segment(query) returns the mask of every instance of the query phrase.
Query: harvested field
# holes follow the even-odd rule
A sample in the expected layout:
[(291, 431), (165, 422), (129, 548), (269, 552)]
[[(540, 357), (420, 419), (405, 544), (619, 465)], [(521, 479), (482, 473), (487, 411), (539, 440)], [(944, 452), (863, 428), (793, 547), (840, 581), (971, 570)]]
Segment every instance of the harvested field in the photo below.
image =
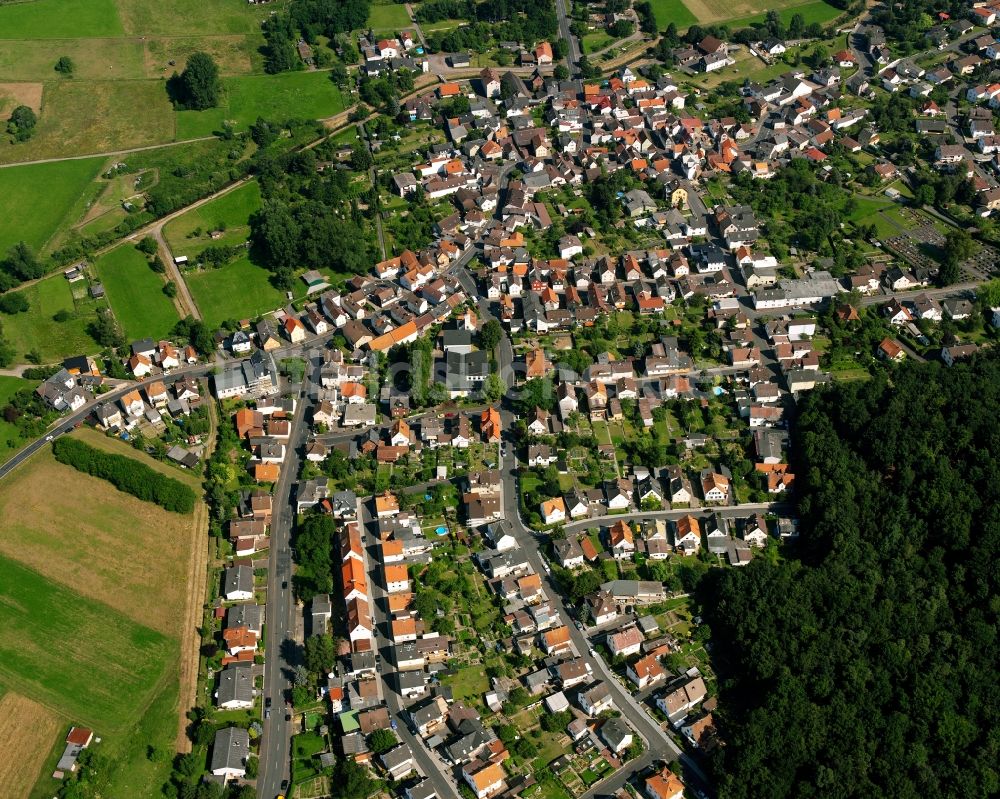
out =
[[(683, 5), (696, 17), (698, 22), (703, 24), (733, 20), (741, 20), (759, 15), (763, 16), (765, 12), (772, 9), (780, 12), (800, 6), (809, 6), (811, 11), (813, 6), (827, 4), (798, 0), (779, 0), (769, 3), (763, 3), (758, 0), (683, 0)], [(837, 12), (831, 8), (833, 17)]]
[(25, 105), (31, 108), (37, 115), (40, 111), (42, 102), (43, 86), (42, 82), (5, 82), (0, 84), (0, 117), (6, 118), (14, 108), (20, 105)]
[(4, 754), (0, 761), (0, 785), (4, 786), (4, 796), (10, 799), (24, 799), (29, 796), (63, 723), (61, 719), (51, 710), (15, 693), (7, 693), (0, 700), (0, 749)]
[[(40, 452), (0, 484), (0, 518), (5, 519), (0, 538), (0, 554), (15, 558), (50, 579), (71, 587), (81, 595), (104, 603), (132, 619), (174, 637), (182, 633), (195, 516), (171, 513), (118, 491), (108, 483), (56, 462), (50, 451)], [(182, 472), (148, 458), (93, 431), (81, 430), (82, 437), (93, 445), (143, 460), (179, 479), (187, 477)], [(148, 602), (150, 596), (157, 596), (157, 602)]]
[[(123, 733), (138, 721), (168, 675), (175, 675), (177, 643), (156, 630), (138, 624), (107, 605), (88, 599), (72, 588), (58, 583), (0, 554), (0, 569), (5, 577), (0, 583), (0, 664), (0, 684), (50, 707), (79, 723), (110, 733)], [(146, 596), (143, 607), (155, 604)]]

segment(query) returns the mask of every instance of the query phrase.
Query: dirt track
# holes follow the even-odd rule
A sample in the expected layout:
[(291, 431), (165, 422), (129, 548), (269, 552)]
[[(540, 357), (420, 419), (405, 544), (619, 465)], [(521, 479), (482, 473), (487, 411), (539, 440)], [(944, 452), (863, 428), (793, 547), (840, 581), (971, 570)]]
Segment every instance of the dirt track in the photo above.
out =
[[(208, 508), (204, 501), (199, 501), (195, 510), (193, 522), (193, 539), (191, 543), (183, 628), (181, 632), (179, 707), (178, 731), (175, 745), (178, 752), (185, 753), (191, 751), (191, 743), (186, 733), (187, 723), (186, 713), (196, 705), (200, 659), (201, 635), (200, 631), (203, 620), (209, 545), (208, 534)], [(207, 460), (215, 446), (217, 421), (214, 403), (210, 408), (211, 423), (208, 438), (209, 444), (203, 456)]]

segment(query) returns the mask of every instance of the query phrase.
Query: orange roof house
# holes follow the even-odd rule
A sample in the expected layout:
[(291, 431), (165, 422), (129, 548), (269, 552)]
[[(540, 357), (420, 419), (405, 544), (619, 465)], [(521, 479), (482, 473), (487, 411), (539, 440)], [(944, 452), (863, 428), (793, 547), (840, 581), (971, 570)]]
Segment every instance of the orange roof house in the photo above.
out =
[(393, 640), (400, 640), (406, 638), (415, 638), (417, 633), (416, 619), (412, 618), (405, 618), (391, 621), (391, 632)]
[(629, 545), (634, 545), (634, 540), (633, 533), (629, 525), (624, 520), (619, 520), (610, 528), (610, 543), (613, 550), (616, 546)]
[(254, 465), (253, 475), (256, 482), (268, 482), (272, 483), (277, 481), (280, 473), (279, 466), (273, 463), (261, 463)]
[(480, 422), (482, 435), (487, 442), (497, 442), (501, 440), (502, 426), (499, 411), (495, 408), (491, 406), (482, 412)]
[(73, 726), (70, 730), (66, 738), (66, 743), (71, 744), (85, 748), (89, 746), (94, 736), (93, 731), (87, 728)]
[(343, 381), (340, 386), (341, 397), (346, 400), (354, 398), (364, 400), (367, 395), (367, 390), (364, 384), (352, 381)]
[(443, 98), (448, 97), (453, 97), (457, 96), (461, 93), (461, 89), (459, 83), (450, 82), (448, 83), (443, 83), (438, 89), (439, 97)]
[(878, 351), (880, 356), (884, 359), (896, 361), (902, 360), (905, 356), (905, 352), (899, 344), (899, 343), (890, 338), (886, 338), (879, 344)]
[(556, 651), (568, 648), (570, 644), (570, 633), (569, 629), (566, 625), (546, 631), (543, 635), (543, 646), (546, 652), (550, 653)]
[(345, 597), (356, 591), (367, 596), (367, 583), (364, 565), (360, 562), (352, 558), (345, 561), (342, 566), (342, 581), (344, 588), (344, 593)]
[(678, 540), (689, 534), (693, 534), (700, 537), (701, 533), (700, 528), (700, 524), (697, 518), (691, 515), (686, 515), (677, 520), (676, 527)]
[(399, 327), (372, 340), (369, 344), (370, 349), (374, 351), (385, 351), (398, 344), (411, 340), (416, 337), (418, 331), (415, 323), (412, 319)]
[(241, 439), (249, 435), (254, 431), (263, 431), (264, 421), (263, 415), (259, 412), (254, 410), (244, 408), (239, 410), (235, 415), (234, 420), (237, 433)]
[(405, 612), (411, 606), (413, 599), (413, 594), (410, 592), (397, 592), (388, 595), (388, 605), (390, 613), (395, 614)]
[(536, 348), (526, 354), (525, 358), (526, 362), (526, 379), (530, 379), (544, 377), (549, 370), (550, 365), (545, 356), (544, 350), (540, 348)]
[(375, 498), (376, 515), (380, 518), (397, 514), (399, 511), (399, 503), (397, 497), (387, 490), (384, 494)]
[(684, 791), (684, 785), (678, 777), (665, 767), (661, 772), (646, 778), (645, 782), (646, 792), (650, 799), (682, 799)]

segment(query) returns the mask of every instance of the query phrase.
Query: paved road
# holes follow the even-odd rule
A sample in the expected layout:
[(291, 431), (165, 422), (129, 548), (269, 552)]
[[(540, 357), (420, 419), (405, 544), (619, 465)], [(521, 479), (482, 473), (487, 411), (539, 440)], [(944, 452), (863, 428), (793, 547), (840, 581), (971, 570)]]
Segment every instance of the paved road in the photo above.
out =
[(632, 511), (622, 514), (613, 514), (568, 522), (562, 526), (567, 532), (597, 526), (609, 526), (619, 521), (635, 521), (643, 519), (676, 519), (689, 514), (699, 515), (709, 512), (717, 513), (723, 517), (732, 519), (743, 518), (756, 513), (782, 513), (791, 510), (793, 504), (783, 501), (770, 503), (749, 503), (727, 506), (711, 506), (653, 511)]
[(581, 54), (579, 43), (570, 30), (570, 20), (568, 16), (570, 0), (555, 0), (560, 35), (568, 44), (567, 65), (571, 78), (575, 78), (578, 74), (578, 64)]
[[(539, 551), (540, 542), (521, 520), (518, 505), (518, 488), (514, 474), (517, 463), (511, 447), (502, 465), (504, 515), (513, 535), (533, 568), (547, 583), (546, 592), (562, 623), (569, 629), (572, 641), (578, 653), (590, 666), (595, 677), (603, 680), (611, 692), (616, 706), (646, 743), (646, 756), (619, 772), (624, 775), (622, 782), (649, 765), (653, 759), (668, 761), (680, 759), (684, 766), (708, 785), (708, 781), (696, 763), (678, 747), (608, 669), (604, 661), (593, 652), (589, 640), (578, 628), (566, 608), (561, 595)], [(514, 419), (506, 413), (505, 426)]]
[(266, 701), (271, 700), (271, 714), (263, 722), (264, 729), (259, 755), (258, 797), (274, 797), (283, 791), (282, 781), (289, 778), (291, 722), (286, 718), (285, 700), (290, 699), (291, 684), (290, 675), (295, 665), (292, 654), (298, 651), (294, 638), (298, 608), (292, 594), (292, 564), (290, 541), (295, 512), (292, 495), (292, 490), (300, 465), (300, 455), (308, 433), (308, 425), (303, 421), (309, 404), (305, 398), (310, 377), (307, 373), (292, 422), (286, 458), (274, 488), (265, 619), (267, 638), (263, 693)]
[[(586, 636), (578, 628), (566, 608), (561, 595), (539, 551), (540, 542), (524, 524), (520, 516), (516, 475), (517, 462), (513, 446), (509, 446), (505, 457), (501, 458), (500, 470), (503, 476), (503, 511), (512, 533), (536, 573), (543, 576), (552, 605), (563, 624), (569, 629), (572, 641), (578, 653), (590, 666), (595, 677), (602, 678), (612, 692), (615, 703), (646, 743), (646, 750), (643, 756), (588, 792), (592, 796), (597, 789), (606, 794), (614, 781), (620, 780), (619, 788), (628, 779), (649, 767), (654, 760), (671, 761), (681, 759), (686, 770), (707, 789), (710, 783), (696, 763), (678, 747), (608, 669), (603, 660), (594, 653)], [(477, 298), (481, 316), (484, 321), (492, 318), (489, 301), (479, 294), (474, 281), (466, 268), (469, 259), (452, 269), (469, 295)], [(498, 347), (498, 366), (508, 388), (514, 385), (513, 352), (510, 338), (505, 332)], [(501, 410), (504, 429), (510, 430), (515, 418), (508, 410)], [(503, 204), (498, 202), (498, 213)]]

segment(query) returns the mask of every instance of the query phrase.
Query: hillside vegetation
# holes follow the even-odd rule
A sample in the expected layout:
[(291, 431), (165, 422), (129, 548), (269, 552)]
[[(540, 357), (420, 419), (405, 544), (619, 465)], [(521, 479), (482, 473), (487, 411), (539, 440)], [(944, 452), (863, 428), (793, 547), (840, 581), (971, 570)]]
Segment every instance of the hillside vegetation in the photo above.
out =
[(936, 364), (912, 364), (866, 383), (839, 384), (804, 397), (798, 422), (797, 489), (802, 489), (800, 559), (776, 563), (762, 556), (742, 570), (715, 570), (700, 586), (722, 680), (719, 726), (725, 745), (715, 755), (723, 799), (786, 797), (983, 797), (997, 795), (1000, 748), (997, 720), (1000, 716), (998, 553), (1000, 546), (1000, 429), (1000, 358), (994, 355), (948, 369)]

